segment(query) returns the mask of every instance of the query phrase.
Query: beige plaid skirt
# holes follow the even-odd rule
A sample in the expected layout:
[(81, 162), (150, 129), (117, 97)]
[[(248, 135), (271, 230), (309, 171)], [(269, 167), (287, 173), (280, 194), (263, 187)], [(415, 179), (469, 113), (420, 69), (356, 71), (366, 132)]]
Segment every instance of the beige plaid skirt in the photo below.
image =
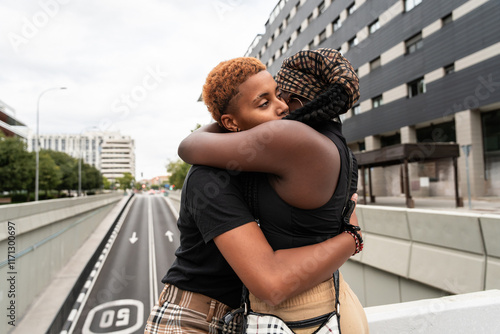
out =
[(236, 333), (240, 332), (237, 318), (228, 324), (224, 324), (222, 317), (232, 310), (230, 307), (218, 301), (204, 295), (180, 289), (170, 284), (166, 284), (160, 296), (158, 303), (153, 308), (148, 318), (145, 330), (146, 334), (187, 333), (208, 333), (212, 334), (225, 333)]

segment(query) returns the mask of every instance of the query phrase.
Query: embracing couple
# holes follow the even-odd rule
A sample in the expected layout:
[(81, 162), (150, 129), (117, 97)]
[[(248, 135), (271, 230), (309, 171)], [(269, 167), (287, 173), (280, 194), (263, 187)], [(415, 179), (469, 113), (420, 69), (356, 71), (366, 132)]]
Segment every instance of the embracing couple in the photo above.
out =
[[(285, 322), (307, 324), (293, 329), (295, 333), (314, 333), (322, 324), (309, 319), (320, 319), (336, 310), (340, 318), (341, 333), (369, 333), (366, 316), (358, 298), (339, 274), (337, 290), (332, 276), (352, 255), (361, 251), (363, 245), (353, 205), (347, 199), (351, 196), (356, 200), (357, 169), (342, 133), (338, 116), (348, 111), (359, 98), (359, 80), (351, 65), (337, 50), (320, 49), (300, 52), (285, 60), (275, 79), (256, 58), (242, 57), (222, 62), (210, 72), (203, 87), (202, 97), (215, 122), (200, 128), (181, 142), (178, 155), (192, 166), (183, 185), (178, 223), (180, 242), (175, 261), (162, 280), (165, 286), (147, 321), (145, 333), (241, 333), (241, 317), (232, 315), (241, 306), (244, 286), (248, 291), (248, 301), (253, 312), (276, 315)], [(336, 291), (339, 297), (340, 309), (336, 301)]]

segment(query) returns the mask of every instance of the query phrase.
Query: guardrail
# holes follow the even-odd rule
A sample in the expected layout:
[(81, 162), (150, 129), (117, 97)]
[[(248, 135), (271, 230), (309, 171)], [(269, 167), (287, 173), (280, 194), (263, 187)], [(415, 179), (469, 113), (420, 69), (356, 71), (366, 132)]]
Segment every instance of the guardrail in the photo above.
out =
[[(113, 193), (111, 194), (90, 196), (86, 197), (61, 199), (18, 204), (2, 205), (0, 211), (0, 277), (10, 279), (8, 288), (2, 296), (2, 304), (8, 312), (14, 322), (21, 318), (38, 294), (42, 292), (51, 281), (55, 273), (59, 271), (69, 260), (111, 210), (116, 202), (123, 198), (123, 193)], [(3, 321), (0, 325), (0, 332), (7, 332), (13, 325)]]
[(365, 241), (365, 248), (342, 268), (344, 276), (365, 306), (372, 306), (410, 301), (425, 298), (439, 297), (452, 294), (460, 294), (500, 288), (500, 215), (416, 209), (409, 209), (363, 205), (358, 205), (356, 210)]
[(384, 334), (419, 333), (432, 334), (455, 333), (472, 333), (491, 334), (498, 333), (500, 326), (500, 290), (490, 290), (486, 291), (439, 298), (365, 308), (371, 334)]

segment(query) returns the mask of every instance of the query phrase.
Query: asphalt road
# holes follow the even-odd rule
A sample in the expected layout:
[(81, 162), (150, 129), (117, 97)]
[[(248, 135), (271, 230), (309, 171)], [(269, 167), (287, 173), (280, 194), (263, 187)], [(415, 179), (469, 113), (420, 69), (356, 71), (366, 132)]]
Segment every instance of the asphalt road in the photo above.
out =
[(93, 276), (80, 295), (81, 305), (78, 310), (69, 333), (118, 333), (122, 334), (133, 333), (143, 333), (146, 321), (151, 309), (156, 302), (163, 286), (161, 279), (175, 259), (175, 251), (179, 244), (179, 237), (176, 225), (176, 219), (162, 195), (136, 195), (133, 200), (123, 222), (119, 224), (119, 229), (111, 238), (109, 243), (95, 268)]

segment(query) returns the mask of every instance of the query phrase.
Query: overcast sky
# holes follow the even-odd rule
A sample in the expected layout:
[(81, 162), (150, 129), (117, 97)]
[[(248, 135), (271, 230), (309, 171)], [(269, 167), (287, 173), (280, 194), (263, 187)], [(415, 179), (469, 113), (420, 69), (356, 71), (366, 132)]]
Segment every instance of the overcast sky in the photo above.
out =
[(37, 99), (44, 90), (55, 87), (67, 87), (67, 90), (50, 90), (40, 98), (40, 134), (64, 133), (77, 134), (93, 127), (108, 131), (118, 131), (135, 139), (136, 151), (136, 179), (149, 178), (167, 173), (165, 167), (168, 162), (177, 160), (177, 145), (198, 124), (210, 123), (210, 116), (203, 103), (197, 102), (206, 74), (221, 61), (243, 55), (257, 34), (265, 32), (264, 26), (277, 1), (269, 0), (141, 0), (19, 0), (0, 2), (0, 99), (15, 109), (17, 118), (35, 132)]

